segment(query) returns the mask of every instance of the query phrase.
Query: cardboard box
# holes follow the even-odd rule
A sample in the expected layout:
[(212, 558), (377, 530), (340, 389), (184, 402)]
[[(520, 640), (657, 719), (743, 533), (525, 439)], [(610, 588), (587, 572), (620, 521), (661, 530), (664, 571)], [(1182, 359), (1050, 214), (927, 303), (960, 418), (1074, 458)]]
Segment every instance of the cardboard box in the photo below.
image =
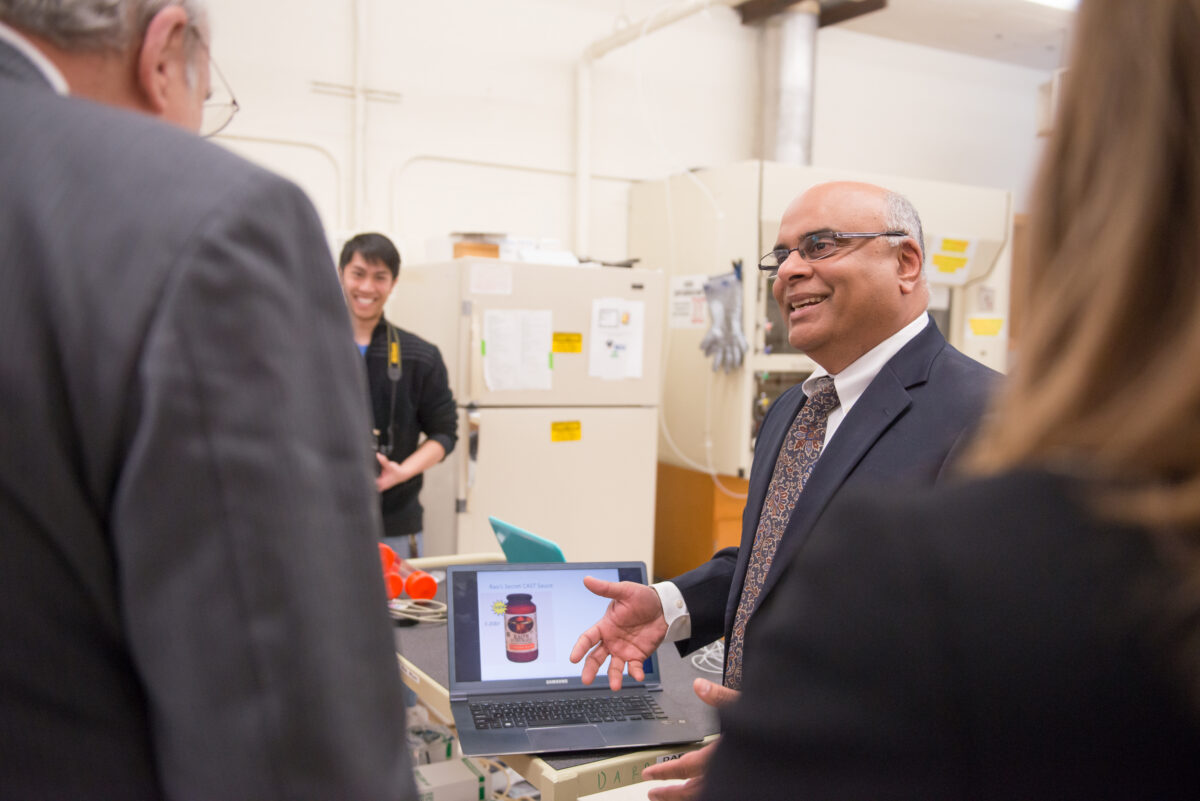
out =
[(418, 792), (418, 801), (482, 801), (488, 797), (487, 789), (488, 777), (470, 758), (453, 760), (415, 767), (413, 772)]

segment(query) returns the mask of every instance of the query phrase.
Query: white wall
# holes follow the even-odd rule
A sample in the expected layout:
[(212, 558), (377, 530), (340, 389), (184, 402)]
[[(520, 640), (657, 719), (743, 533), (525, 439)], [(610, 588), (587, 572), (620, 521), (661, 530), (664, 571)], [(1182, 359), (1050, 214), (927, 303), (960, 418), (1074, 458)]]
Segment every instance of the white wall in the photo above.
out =
[(872, 172), (1002, 188), (1014, 193), (1015, 211), (1026, 210), (1030, 183), (1042, 146), (1036, 135), (1036, 88), (1051, 78), (1050, 73), (884, 39), (831, 27), (819, 31), (814, 119), (813, 163), (817, 166), (852, 168)]
[[(310, 191), (335, 245), (358, 230), (381, 230), (395, 238), (407, 262), (424, 260), (427, 240), (456, 230), (492, 231), (560, 240), (567, 249), (574, 245), (575, 70), (585, 46), (674, 3), (643, 0), (258, 0), (209, 0), (214, 28), (213, 52), (243, 108), (220, 142), (287, 175)], [(1034, 101), (1044, 73), (830, 28), (819, 32), (813, 164), (1010, 188), (1021, 210), (1038, 148), (1034, 135)], [(589, 256), (608, 259), (625, 258), (629, 182), (758, 156), (758, 33), (728, 8), (714, 8), (601, 58), (593, 68), (591, 231)], [(353, 100), (337, 91), (353, 82), (356, 5), (366, 12), (365, 86), (376, 92), (366, 104), (365, 185), (359, 193), (354, 172)]]
[[(428, 238), (466, 229), (557, 239), (570, 249), (573, 232), (576, 67), (585, 46), (612, 33), (622, 12), (635, 22), (663, 4), (636, 0), (577, 4), (568, 0), (360, 0), (367, 16), (365, 84), (390, 96), (367, 102), (365, 205), (357, 209), (353, 170), (352, 99), (313, 90), (313, 81), (350, 85), (353, 75), (354, 1), (346, 0), (298, 2), (211, 0), (215, 55), (244, 109), (220, 139), (227, 145), (292, 177), (310, 191), (334, 240), (366, 228), (380, 229), (396, 238), (406, 261), (422, 260)], [(593, 69), (591, 236), (591, 256), (616, 259), (625, 257), (629, 182), (695, 166), (750, 158), (754, 146), (756, 35), (732, 10), (718, 7), (598, 60)], [(292, 140), (308, 147), (264, 140)]]

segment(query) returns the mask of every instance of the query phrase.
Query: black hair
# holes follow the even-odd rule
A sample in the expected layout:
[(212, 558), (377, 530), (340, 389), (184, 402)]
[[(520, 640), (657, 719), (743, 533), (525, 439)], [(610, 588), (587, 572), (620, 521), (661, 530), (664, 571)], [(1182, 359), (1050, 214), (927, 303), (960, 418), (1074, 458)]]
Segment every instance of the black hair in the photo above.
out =
[(394, 279), (398, 277), (401, 259), (398, 251), (390, 239), (380, 233), (363, 233), (355, 236), (346, 242), (341, 252), (338, 265), (339, 273), (351, 261), (357, 252), (367, 263), (381, 263), (387, 267)]

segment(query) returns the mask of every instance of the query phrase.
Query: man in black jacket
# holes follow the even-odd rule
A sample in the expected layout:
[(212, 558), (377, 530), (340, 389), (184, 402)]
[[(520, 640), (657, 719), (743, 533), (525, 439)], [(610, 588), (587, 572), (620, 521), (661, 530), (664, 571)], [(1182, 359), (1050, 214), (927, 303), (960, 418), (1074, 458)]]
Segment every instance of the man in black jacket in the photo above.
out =
[(379, 233), (362, 233), (348, 240), (339, 257), (339, 275), (352, 320), (355, 340), (366, 361), (372, 415), (379, 468), (377, 483), (381, 498), (385, 540), (402, 556), (421, 556), (422, 508), (418, 498), (423, 472), (441, 461), (454, 447), (456, 440), (456, 406), (449, 387), (446, 367), (437, 347), (384, 319), (384, 306), (397, 282), (401, 257), (391, 240)]

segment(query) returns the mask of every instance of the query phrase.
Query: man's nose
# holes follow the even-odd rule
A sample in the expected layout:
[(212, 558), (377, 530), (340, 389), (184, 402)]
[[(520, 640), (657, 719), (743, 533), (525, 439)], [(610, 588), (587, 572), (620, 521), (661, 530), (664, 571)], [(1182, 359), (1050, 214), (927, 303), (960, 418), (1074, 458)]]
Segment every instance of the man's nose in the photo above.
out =
[(793, 277), (804, 276), (811, 274), (811, 264), (800, 257), (799, 251), (794, 251), (790, 252), (777, 271), (778, 278), (785, 280)]

